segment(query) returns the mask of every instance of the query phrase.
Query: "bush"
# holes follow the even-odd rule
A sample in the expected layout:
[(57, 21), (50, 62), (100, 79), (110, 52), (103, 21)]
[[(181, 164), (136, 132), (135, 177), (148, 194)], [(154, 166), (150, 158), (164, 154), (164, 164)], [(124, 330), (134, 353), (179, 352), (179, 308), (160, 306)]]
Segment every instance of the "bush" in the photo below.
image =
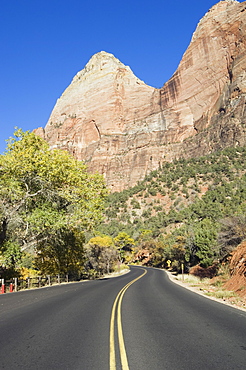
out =
[(202, 267), (199, 265), (193, 266), (190, 270), (189, 272), (190, 274), (200, 278), (200, 279), (209, 278), (211, 279), (212, 278), (216, 275), (219, 269), (219, 268), (218, 264), (213, 264), (213, 265), (206, 268)]

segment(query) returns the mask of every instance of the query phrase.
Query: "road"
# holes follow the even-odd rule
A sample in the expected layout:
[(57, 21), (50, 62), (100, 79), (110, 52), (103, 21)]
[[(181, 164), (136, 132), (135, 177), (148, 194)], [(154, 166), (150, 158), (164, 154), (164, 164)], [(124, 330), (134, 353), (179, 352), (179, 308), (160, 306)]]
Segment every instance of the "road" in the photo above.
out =
[(151, 268), (131, 267), (131, 272), (119, 277), (94, 281), (82, 282), (8, 294), (0, 295), (0, 369), (46, 370), (50, 369), (85, 370), (170, 370), (209, 370), (246, 369), (246, 312), (216, 302), (181, 287), (172, 282), (164, 271)]

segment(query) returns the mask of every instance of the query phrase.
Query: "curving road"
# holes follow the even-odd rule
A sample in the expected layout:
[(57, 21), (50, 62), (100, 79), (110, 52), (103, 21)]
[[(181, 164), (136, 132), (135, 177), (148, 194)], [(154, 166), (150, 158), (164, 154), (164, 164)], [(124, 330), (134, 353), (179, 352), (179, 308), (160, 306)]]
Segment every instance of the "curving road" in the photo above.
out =
[(246, 369), (246, 312), (215, 302), (172, 283), (164, 271), (150, 268), (131, 267), (131, 273), (115, 278), (77, 283), (8, 294), (0, 296), (0, 369), (13, 370), (17, 369), (34, 370), (62, 369), (73, 370), (159, 370), (163, 369), (182, 370), (221, 370)]

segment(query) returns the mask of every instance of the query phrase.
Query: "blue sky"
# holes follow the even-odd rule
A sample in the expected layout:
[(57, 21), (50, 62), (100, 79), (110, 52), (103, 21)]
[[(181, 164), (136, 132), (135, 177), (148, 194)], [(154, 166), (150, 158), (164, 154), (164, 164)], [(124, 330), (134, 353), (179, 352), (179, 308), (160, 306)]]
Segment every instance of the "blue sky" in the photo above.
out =
[(85, 65), (93, 54), (103, 50), (112, 53), (125, 64), (130, 66), (135, 75), (151, 86), (160, 87), (170, 78), (175, 71), (190, 41), (198, 22), (203, 16), (217, 1), (211, 0), (151, 0), (114, 1), (53, 0), (1, 0), (0, 17), (0, 38), (1, 42), (0, 73), (0, 154), (4, 151), (6, 144), (5, 140), (12, 135), (16, 125), (24, 130), (32, 130), (40, 126), (44, 127), (57, 100), (79, 70), (83, 69)]

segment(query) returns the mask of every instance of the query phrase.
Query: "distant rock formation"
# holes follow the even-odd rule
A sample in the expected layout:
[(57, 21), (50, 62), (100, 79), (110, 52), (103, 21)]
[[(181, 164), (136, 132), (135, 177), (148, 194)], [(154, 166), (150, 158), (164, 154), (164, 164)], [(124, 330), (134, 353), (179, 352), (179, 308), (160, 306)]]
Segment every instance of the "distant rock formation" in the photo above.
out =
[(157, 168), (165, 161), (171, 161), (176, 158), (198, 156), (230, 145), (244, 145), (246, 141), (246, 112), (246, 2), (240, 3), (233, 0), (224, 0), (212, 7), (199, 23), (188, 48), (183, 57), (177, 70), (169, 81), (160, 89), (148, 86), (134, 75), (130, 68), (123, 64), (111, 54), (104, 52), (97, 53), (92, 57), (83, 70), (79, 72), (57, 102), (45, 128), (35, 130), (36, 134), (44, 137), (52, 147), (66, 149), (77, 158), (86, 162), (90, 171), (97, 171), (104, 175), (111, 190), (119, 190), (134, 185), (152, 170)]

